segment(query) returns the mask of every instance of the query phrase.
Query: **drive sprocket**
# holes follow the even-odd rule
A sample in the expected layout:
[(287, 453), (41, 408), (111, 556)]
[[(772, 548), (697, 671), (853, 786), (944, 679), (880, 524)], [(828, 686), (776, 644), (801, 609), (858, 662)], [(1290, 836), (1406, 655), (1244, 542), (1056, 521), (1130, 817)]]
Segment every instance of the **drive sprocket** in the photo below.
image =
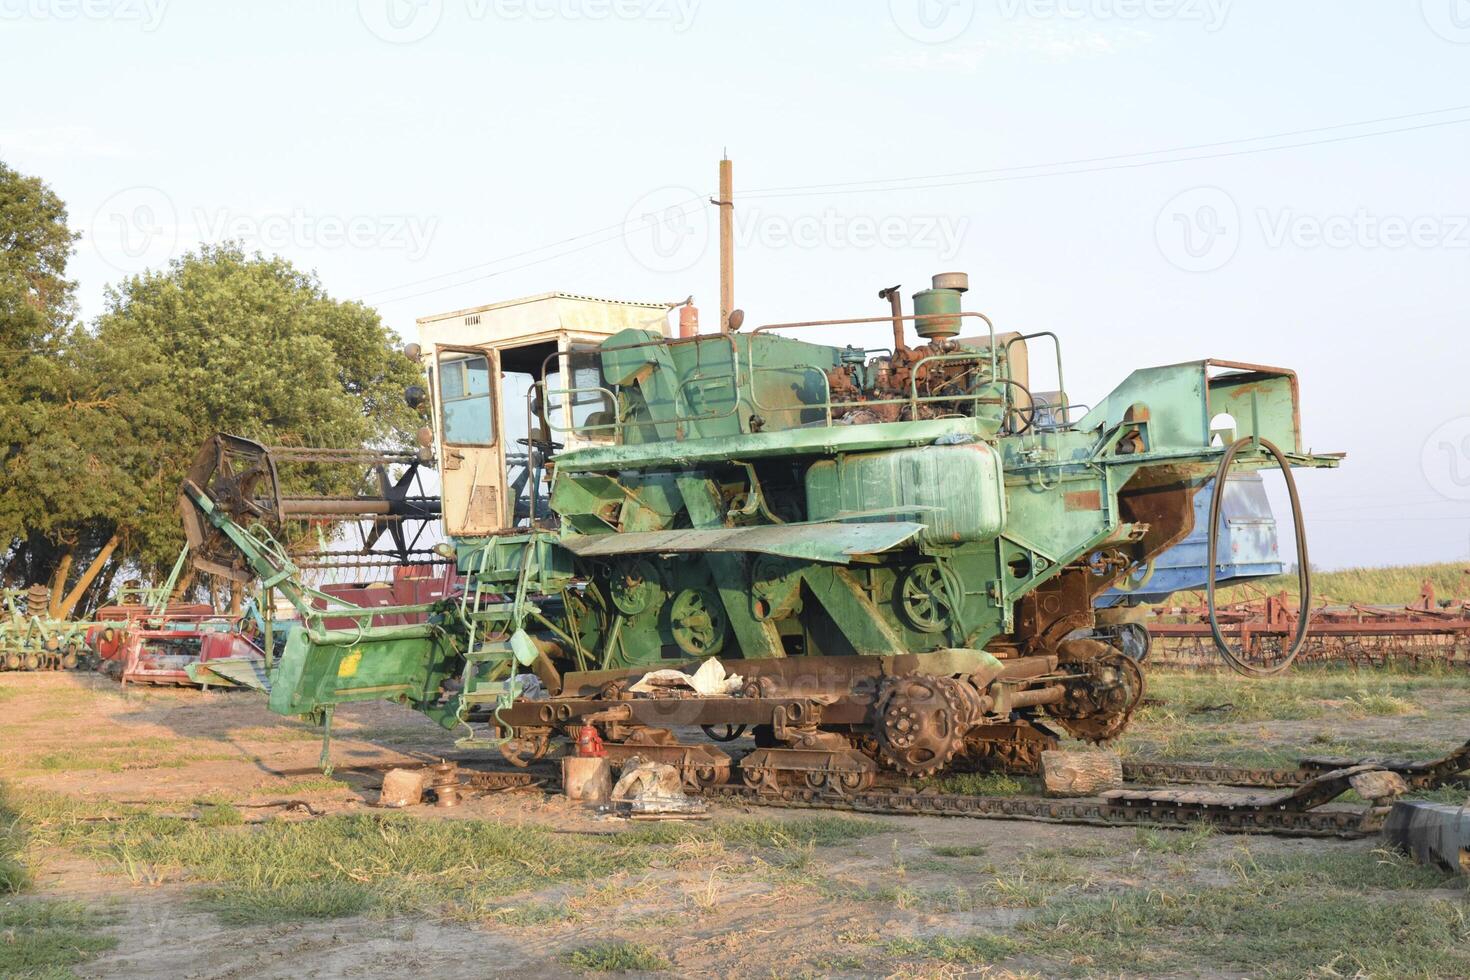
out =
[(927, 776), (944, 769), (963, 745), (964, 735), (972, 726), (976, 711), (975, 699), (969, 695), (961, 681), (952, 678), (929, 675), (912, 675), (886, 679), (879, 691), (873, 730), (882, 761), (908, 775)]

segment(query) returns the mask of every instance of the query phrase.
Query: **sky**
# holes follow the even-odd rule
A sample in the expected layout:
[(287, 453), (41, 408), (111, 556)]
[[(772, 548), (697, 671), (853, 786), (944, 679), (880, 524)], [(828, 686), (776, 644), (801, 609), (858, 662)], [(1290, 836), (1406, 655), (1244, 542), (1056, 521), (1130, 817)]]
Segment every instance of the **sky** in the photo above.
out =
[[(1095, 403), (1136, 368), (1210, 357), (1291, 367), (1301, 374), (1303, 439), (1315, 451), (1348, 453), (1341, 469), (1300, 473), (1313, 565), (1327, 568), (1470, 559), (1470, 302), (1464, 289), (1470, 256), (1470, 0), (571, 0), (0, 0), (0, 161), (45, 179), (65, 200), (81, 240), (72, 266), (85, 318), (103, 311), (107, 285), (208, 242), (233, 238), (316, 271), (334, 297), (363, 299), (408, 338), (416, 317), (552, 290), (624, 299), (674, 301), (692, 294), (710, 325), (718, 315), (718, 262), (712, 197), (722, 152), (735, 161), (737, 302), (751, 324), (881, 314), (877, 290), (900, 282), (911, 293), (940, 271), (970, 273), (966, 308), (989, 313), (999, 329), (1058, 333), (1071, 400)], [(882, 345), (882, 326), (831, 339)]]

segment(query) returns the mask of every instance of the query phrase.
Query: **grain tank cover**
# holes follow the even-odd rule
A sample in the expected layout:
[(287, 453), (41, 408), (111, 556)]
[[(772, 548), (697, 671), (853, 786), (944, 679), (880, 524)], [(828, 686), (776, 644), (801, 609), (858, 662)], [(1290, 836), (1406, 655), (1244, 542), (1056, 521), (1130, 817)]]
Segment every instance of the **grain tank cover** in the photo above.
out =
[(919, 538), (929, 544), (982, 541), (996, 537), (1005, 525), (1006, 511), (1002, 466), (999, 454), (983, 441), (960, 445), (934, 446), (844, 456), (818, 461), (809, 468), (805, 478), (810, 520), (912, 521), (925, 525)]

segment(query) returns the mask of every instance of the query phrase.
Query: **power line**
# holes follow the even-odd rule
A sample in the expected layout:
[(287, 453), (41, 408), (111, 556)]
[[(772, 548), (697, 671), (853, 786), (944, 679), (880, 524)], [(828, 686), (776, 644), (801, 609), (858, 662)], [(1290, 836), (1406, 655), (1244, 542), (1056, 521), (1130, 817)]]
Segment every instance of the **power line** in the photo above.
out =
[(1287, 131), (1259, 136), (1181, 146), (1171, 148), (1110, 155), (1047, 163), (909, 177), (905, 177), (753, 189), (741, 196), (772, 192), (821, 189), (918, 180), (933, 180), (994, 174), (1105, 162), (1172, 153), (1180, 153), (1327, 132), (1336, 130), (1470, 110), (1469, 104), (1325, 126)]
[[(743, 200), (792, 197), (823, 196), (852, 193), (875, 193), (898, 190), (919, 190), (1039, 179), (1099, 173), (1108, 171), (1138, 169), (1183, 163), (1231, 158), (1285, 150), (1340, 143), (1467, 123), (1470, 118), (1458, 118), (1430, 123), (1360, 134), (1352, 134), (1325, 139), (1159, 160), (1119, 163), (1034, 174), (1004, 173), (998, 176), (922, 184), (909, 184), (893, 187), (854, 187), (830, 190), (801, 191), (789, 193), (748, 193), (740, 195)], [(1026, 169), (1042, 169), (1045, 165), (1037, 165)], [(890, 182), (906, 178), (889, 178)]]
[[(625, 227), (626, 220), (533, 248), (499, 257), (459, 269), (363, 293), (353, 298), (359, 300), (372, 296), (434, 281), (476, 270), (573, 242), (604, 232)], [(706, 198), (696, 197), (672, 206), (680, 209), (680, 213), (690, 213), (684, 210), (688, 204), (698, 202), (703, 203)]]
[[(588, 243), (581, 246), (518, 265), (410, 294), (389, 298), (373, 305), (381, 306), (421, 297), (448, 289), (486, 280), (511, 272), (516, 271), (579, 252), (614, 241), (627, 238), (631, 233), (626, 231)], [(399, 287), (391, 287), (388, 291), (414, 284), (410, 283)], [(680, 209), (680, 214), (687, 214), (692, 212)], [(536, 250), (531, 250), (523, 254), (533, 254)]]
[[(878, 178), (868, 180), (757, 189), (738, 195), (743, 200), (928, 189), (1062, 177), (1228, 158), (1347, 142), (1469, 123), (1470, 117), (1277, 145), (1154, 160), (1119, 161), (1141, 157), (1248, 144), (1270, 140), (1463, 111), (1470, 105), (1446, 108), (1238, 139), (1064, 161), (925, 176)], [(550, 261), (627, 237), (638, 229), (626, 230), (626, 220), (551, 243), (455, 270), (375, 290), (353, 297), (358, 300), (431, 282), (505, 262), (619, 228), (618, 233), (581, 246), (508, 268), (381, 301), (374, 305), (385, 305), (436, 293)], [(698, 202), (703, 207), (703, 196), (675, 206), (680, 214), (688, 214), (687, 205)], [(927, 180), (935, 183), (898, 183)], [(1029, 170), (1048, 171), (1041, 173), (1022, 173)], [(1090, 163), (1102, 164), (1098, 166), (1079, 166)], [(1064, 166), (1078, 169), (1056, 170)], [(968, 179), (949, 180), (950, 176)]]

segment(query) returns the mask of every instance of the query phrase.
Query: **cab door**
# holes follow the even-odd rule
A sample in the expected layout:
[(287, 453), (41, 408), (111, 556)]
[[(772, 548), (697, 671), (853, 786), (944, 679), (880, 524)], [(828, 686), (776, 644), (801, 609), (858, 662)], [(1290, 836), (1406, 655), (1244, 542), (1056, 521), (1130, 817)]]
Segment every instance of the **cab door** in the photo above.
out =
[(500, 372), (497, 352), (486, 348), (439, 346), (433, 364), (436, 448), (442, 485), (443, 520), (446, 533), (453, 537), (491, 534), (505, 528), (505, 450), (501, 435)]

